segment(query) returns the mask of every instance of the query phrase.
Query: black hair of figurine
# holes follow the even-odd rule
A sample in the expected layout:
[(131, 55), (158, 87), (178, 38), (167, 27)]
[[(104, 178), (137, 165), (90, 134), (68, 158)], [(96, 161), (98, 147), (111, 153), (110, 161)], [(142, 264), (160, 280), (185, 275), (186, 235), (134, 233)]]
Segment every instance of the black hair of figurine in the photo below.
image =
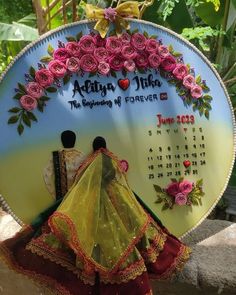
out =
[(72, 131), (70, 130), (66, 130), (61, 133), (61, 141), (64, 148), (73, 148), (75, 144), (76, 138), (76, 134)]
[(95, 151), (101, 148), (105, 148), (106, 150), (106, 142), (104, 138), (100, 136), (96, 137), (93, 141), (93, 150)]

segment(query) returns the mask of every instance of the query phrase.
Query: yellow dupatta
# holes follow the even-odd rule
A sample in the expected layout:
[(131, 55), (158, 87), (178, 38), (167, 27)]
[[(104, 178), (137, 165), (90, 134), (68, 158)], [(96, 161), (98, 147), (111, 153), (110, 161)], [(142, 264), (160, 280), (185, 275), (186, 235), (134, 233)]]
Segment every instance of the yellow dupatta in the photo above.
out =
[(109, 151), (102, 149), (93, 154), (82, 167), (78, 173), (77, 179), (71, 189), (67, 194), (55, 213), (50, 217), (49, 224), (52, 230), (61, 240), (72, 248), (77, 256), (81, 259), (85, 267), (105, 273), (109, 273), (116, 270), (125, 260), (133, 250), (137, 243), (143, 235), (150, 221), (148, 216), (138, 202), (129, 187), (127, 183), (124, 175), (119, 168), (119, 163)]

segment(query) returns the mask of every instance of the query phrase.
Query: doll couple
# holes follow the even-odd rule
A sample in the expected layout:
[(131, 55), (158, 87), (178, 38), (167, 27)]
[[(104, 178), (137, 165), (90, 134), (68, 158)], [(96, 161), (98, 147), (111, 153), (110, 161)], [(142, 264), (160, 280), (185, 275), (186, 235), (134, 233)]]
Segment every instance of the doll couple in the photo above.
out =
[[(44, 211), (29, 225), (25, 226), (13, 237), (4, 241), (0, 245), (0, 257), (14, 270), (23, 274), (49, 288), (57, 295), (124, 295), (128, 294), (139, 295), (152, 295), (150, 279), (160, 280), (170, 278), (176, 271), (180, 271), (189, 257), (190, 249), (169, 233), (167, 229), (150, 214), (129, 187), (124, 170), (120, 165), (120, 161), (107, 148), (105, 139), (101, 137), (96, 137), (93, 142), (93, 152), (79, 164), (79, 162), (74, 164), (80, 165), (72, 181), (68, 175), (68, 151), (53, 154), (54, 178), (56, 202)], [(74, 133), (65, 132), (62, 138), (67, 137), (67, 144)], [(75, 137), (74, 138), (66, 148), (73, 148)], [(73, 162), (72, 155), (70, 159), (73, 167)]]

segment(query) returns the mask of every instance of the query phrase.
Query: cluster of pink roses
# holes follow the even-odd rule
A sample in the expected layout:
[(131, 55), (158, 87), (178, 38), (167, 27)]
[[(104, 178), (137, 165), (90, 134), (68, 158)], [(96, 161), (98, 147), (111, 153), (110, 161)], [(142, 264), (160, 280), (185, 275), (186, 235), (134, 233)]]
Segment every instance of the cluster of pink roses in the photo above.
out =
[(193, 188), (193, 183), (187, 180), (184, 180), (180, 182), (172, 182), (167, 186), (166, 191), (167, 194), (174, 198), (174, 199), (175, 204), (182, 206), (182, 205), (191, 204), (188, 198), (188, 195), (192, 192)]
[(123, 33), (121, 37), (111, 36), (103, 39), (98, 35), (85, 35), (81, 37), (79, 41), (68, 42), (64, 46), (53, 51), (53, 58), (49, 63), (46, 68), (39, 69), (35, 74), (35, 81), (27, 83), (26, 88), (27, 94), (20, 97), (20, 103), (23, 108), (29, 111), (37, 108), (37, 101), (43, 94), (45, 89), (54, 83), (55, 79), (63, 78), (67, 74), (82, 72), (97, 73), (103, 75), (107, 75), (112, 71), (119, 71), (123, 70), (127, 72), (133, 72), (138, 69), (146, 69), (150, 68), (157, 69), (161, 69), (171, 74), (176, 79), (182, 81), (184, 87), (190, 90), (192, 98), (198, 98), (202, 96), (202, 88), (196, 84), (195, 78), (190, 74), (186, 65), (182, 63), (178, 63), (176, 59), (166, 46), (160, 44), (158, 40), (146, 37), (140, 33), (135, 33), (131, 35), (127, 33)]

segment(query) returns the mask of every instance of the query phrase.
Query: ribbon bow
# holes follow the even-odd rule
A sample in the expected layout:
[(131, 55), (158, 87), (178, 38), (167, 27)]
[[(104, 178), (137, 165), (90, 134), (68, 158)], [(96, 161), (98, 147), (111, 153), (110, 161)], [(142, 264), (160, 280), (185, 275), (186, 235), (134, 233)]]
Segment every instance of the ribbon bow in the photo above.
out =
[(119, 5), (115, 8), (111, 8), (111, 7), (104, 9), (95, 6), (90, 4), (87, 4), (85, 9), (87, 18), (90, 19), (96, 19), (97, 21), (94, 28), (96, 30), (100, 33), (100, 34), (103, 39), (106, 35), (109, 29), (109, 24), (110, 22), (114, 22), (117, 35), (119, 35), (122, 33), (122, 29), (128, 30), (129, 29), (129, 25), (128, 21), (123, 18), (126, 17), (135, 17), (139, 18), (140, 14), (139, 7), (139, 3), (134, 1), (126, 1), (126, 2)]

